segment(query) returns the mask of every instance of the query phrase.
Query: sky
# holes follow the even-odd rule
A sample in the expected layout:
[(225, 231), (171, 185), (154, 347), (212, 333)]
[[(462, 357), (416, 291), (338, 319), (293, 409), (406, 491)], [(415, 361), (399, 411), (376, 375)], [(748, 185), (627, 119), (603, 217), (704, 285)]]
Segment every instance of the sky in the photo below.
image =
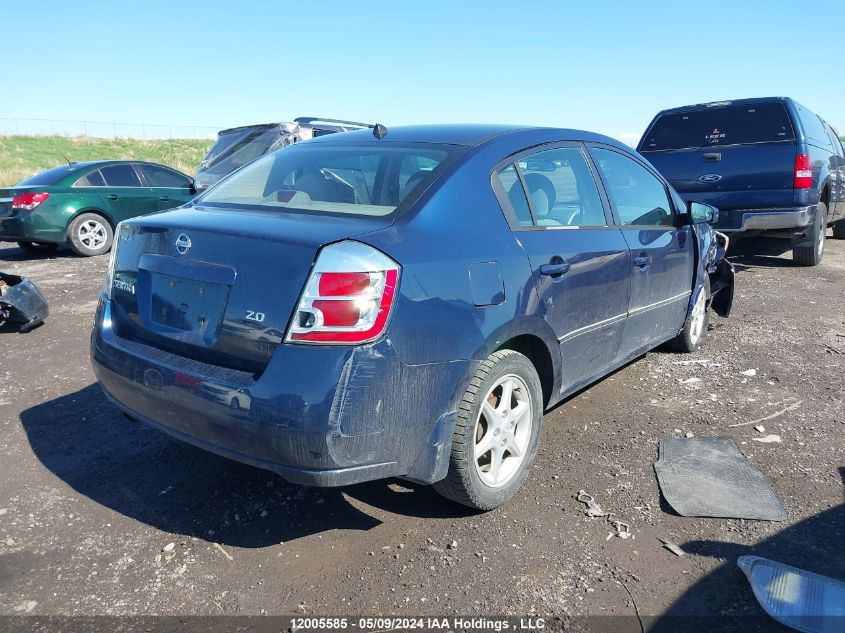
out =
[(40, 118), (222, 127), (286, 120), (309, 115), (387, 124), (489, 122), (581, 128), (631, 141), (637, 139), (658, 110), (681, 105), (754, 96), (792, 96), (845, 133), (845, 52), (845, 20), (845, 1), (820, 5), (780, 1), (638, 2), (545, 0), (386, 2), (180, 0), (112, 1), (0, 0), (0, 59), (5, 72), (0, 118)]

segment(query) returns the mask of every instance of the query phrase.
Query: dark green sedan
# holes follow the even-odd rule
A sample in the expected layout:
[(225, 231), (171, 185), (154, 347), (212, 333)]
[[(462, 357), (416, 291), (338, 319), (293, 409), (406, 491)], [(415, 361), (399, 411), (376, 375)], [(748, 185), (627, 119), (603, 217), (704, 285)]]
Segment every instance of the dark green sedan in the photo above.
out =
[(90, 256), (103, 254), (111, 250), (115, 225), (125, 219), (179, 206), (193, 198), (196, 192), (192, 178), (182, 173), (159, 164), (137, 161), (92, 161), (68, 164), (45, 171), (24, 180), (8, 189), (0, 189), (0, 241), (13, 241), (26, 250), (50, 250), (65, 242), (79, 255)]

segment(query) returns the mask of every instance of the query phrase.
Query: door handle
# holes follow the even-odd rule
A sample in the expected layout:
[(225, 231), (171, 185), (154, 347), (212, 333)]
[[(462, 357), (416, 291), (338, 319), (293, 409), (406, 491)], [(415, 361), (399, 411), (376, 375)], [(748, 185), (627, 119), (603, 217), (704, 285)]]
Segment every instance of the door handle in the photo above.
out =
[(171, 198), (168, 196), (162, 196), (158, 199), (161, 201), (171, 201)]
[(120, 199), (118, 195), (116, 194), (110, 194), (105, 197), (109, 200), (115, 201)]
[(641, 254), (633, 259), (633, 265), (638, 268), (642, 270), (646, 270), (650, 266), (652, 262), (652, 257), (646, 254)]
[(570, 264), (565, 262), (557, 262), (555, 263), (550, 263), (544, 264), (539, 267), (539, 273), (542, 275), (557, 277), (567, 273), (570, 269)]

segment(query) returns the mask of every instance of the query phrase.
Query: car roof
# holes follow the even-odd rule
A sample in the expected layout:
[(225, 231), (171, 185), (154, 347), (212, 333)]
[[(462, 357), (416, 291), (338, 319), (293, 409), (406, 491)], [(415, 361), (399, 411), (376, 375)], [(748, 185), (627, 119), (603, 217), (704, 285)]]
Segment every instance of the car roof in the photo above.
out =
[(373, 130), (360, 130), (320, 137), (305, 142), (312, 143), (333, 144), (371, 142), (378, 143), (392, 142), (446, 144), (474, 147), (498, 137), (518, 135), (529, 132), (534, 136), (543, 136), (545, 141), (559, 140), (580, 140), (601, 142), (628, 148), (615, 140), (602, 135), (576, 129), (490, 124), (432, 124), (422, 125), (387, 127), (387, 133), (381, 140), (375, 137)]
[(748, 98), (716, 101), (682, 106), (667, 109), (660, 111), (660, 115), (697, 110), (703, 110), (720, 107), (738, 105), (750, 105), (758, 103), (771, 102), (786, 102), (793, 101), (788, 97), (761, 97), (757, 98)]

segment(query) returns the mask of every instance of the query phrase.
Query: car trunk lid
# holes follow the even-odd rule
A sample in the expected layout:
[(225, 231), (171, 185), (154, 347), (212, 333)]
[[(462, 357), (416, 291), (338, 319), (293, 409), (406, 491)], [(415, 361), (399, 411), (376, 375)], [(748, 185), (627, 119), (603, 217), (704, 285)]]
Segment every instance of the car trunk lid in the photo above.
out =
[(391, 218), (354, 218), (286, 213), (192, 209), (127, 222), (118, 243), (112, 287), (114, 328), (119, 335), (142, 341), (160, 349), (197, 360), (245, 371), (262, 372), (283, 337), (319, 248), (323, 245), (389, 226)]

